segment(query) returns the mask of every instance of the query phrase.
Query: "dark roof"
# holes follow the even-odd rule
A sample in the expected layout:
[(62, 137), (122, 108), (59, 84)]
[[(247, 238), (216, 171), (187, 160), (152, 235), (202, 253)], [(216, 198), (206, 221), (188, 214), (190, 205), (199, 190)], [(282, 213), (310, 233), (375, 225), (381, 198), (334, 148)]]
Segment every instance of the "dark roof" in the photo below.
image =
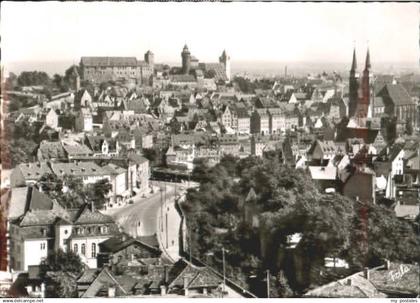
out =
[(137, 59), (134, 57), (82, 57), (81, 59), (81, 63), (85, 66), (90, 66), (97, 67), (95, 66), (108, 67), (137, 66)]
[(27, 209), (25, 210), (51, 210), (53, 207), (53, 202), (46, 194), (39, 192), (36, 188), (32, 187), (28, 189), (28, 196)]
[(390, 98), (394, 105), (398, 106), (405, 105), (415, 105), (415, 104), (411, 98), (407, 91), (402, 85), (398, 84), (388, 84), (384, 86), (384, 87), (378, 94), (379, 96), (384, 97), (386, 96)]
[(49, 160), (54, 158), (58, 159), (62, 159), (66, 158), (66, 156), (65, 151), (60, 142), (51, 142), (44, 140), (40, 143), (38, 150), (39, 156), (42, 158), (38, 160)]
[(113, 219), (109, 216), (105, 215), (100, 212), (96, 210), (92, 211), (92, 209), (91, 205), (87, 204), (85, 204), (85, 205), (81, 207), (74, 221), (74, 224), (78, 224), (99, 223), (114, 223)]
[(114, 253), (119, 251), (131, 245), (135, 244), (139, 244), (156, 252), (160, 252), (158, 251), (159, 245), (157, 241), (156, 235), (145, 237), (132, 238), (126, 235), (118, 235), (107, 240), (99, 244), (101, 247), (101, 251)]

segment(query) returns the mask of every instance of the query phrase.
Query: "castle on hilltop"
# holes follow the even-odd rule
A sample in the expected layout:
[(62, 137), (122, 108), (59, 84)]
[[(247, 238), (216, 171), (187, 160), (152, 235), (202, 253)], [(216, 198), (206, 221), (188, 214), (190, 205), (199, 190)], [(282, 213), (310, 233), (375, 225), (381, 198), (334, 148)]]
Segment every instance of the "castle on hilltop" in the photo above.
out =
[(198, 59), (192, 55), (186, 44), (181, 53), (182, 63), (182, 67), (181, 69), (183, 74), (189, 74), (197, 70), (200, 70), (209, 75), (213, 75), (216, 79), (220, 80), (230, 81), (231, 77), (230, 57), (229, 57), (224, 49), (222, 54), (219, 58), (219, 63), (200, 63)]

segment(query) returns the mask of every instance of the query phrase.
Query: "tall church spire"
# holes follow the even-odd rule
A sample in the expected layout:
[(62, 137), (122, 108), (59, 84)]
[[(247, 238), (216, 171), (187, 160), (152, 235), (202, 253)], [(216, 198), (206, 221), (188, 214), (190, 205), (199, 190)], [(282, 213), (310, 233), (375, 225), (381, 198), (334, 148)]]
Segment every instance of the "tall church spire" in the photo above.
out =
[(353, 56), (353, 60), (352, 62), (351, 71), (355, 71), (354, 72), (357, 70), (357, 65), (356, 54), (356, 50), (354, 47)]
[(369, 49), (368, 47), (367, 52), (365, 64), (365, 70), (369, 70), (371, 68), (370, 57)]

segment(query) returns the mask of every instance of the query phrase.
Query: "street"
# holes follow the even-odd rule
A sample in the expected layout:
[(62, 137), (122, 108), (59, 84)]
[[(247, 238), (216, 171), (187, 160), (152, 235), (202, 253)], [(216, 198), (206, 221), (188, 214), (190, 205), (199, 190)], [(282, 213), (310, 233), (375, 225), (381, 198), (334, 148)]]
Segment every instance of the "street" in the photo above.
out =
[(125, 232), (134, 237), (151, 235), (156, 234), (161, 249), (168, 258), (174, 262), (179, 258), (179, 234), (181, 219), (175, 208), (175, 196), (185, 192), (185, 184), (153, 181), (151, 184), (157, 189), (149, 198), (135, 197), (132, 204), (121, 208), (106, 210), (105, 214), (110, 215), (123, 230)]

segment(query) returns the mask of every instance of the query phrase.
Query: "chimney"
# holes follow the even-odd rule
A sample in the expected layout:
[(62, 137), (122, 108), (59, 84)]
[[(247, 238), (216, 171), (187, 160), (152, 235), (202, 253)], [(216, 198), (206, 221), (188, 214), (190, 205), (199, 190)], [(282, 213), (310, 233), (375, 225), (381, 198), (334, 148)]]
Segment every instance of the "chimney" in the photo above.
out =
[(386, 259), (385, 262), (385, 268), (386, 270), (390, 270), (391, 266), (391, 264), (390, 260)]
[(368, 267), (365, 267), (363, 271), (364, 278), (368, 280), (370, 279), (370, 272)]
[(352, 284), (352, 280), (349, 278), (348, 280), (347, 278), (346, 285), (351, 286)]
[(115, 296), (116, 290), (114, 286), (109, 286), (108, 289), (108, 297), (110, 298), (114, 298)]
[(167, 295), (166, 294), (166, 286), (165, 285), (161, 285), (160, 288), (161, 292), (161, 296)]
[(45, 283), (41, 283), (41, 298), (45, 298)]
[(95, 212), (95, 206), (93, 201), (91, 201), (90, 205), (91, 203), (91, 212)]
[(189, 278), (186, 276), (183, 277), (184, 287), (184, 295), (187, 296), (189, 295), (188, 286), (189, 282)]

